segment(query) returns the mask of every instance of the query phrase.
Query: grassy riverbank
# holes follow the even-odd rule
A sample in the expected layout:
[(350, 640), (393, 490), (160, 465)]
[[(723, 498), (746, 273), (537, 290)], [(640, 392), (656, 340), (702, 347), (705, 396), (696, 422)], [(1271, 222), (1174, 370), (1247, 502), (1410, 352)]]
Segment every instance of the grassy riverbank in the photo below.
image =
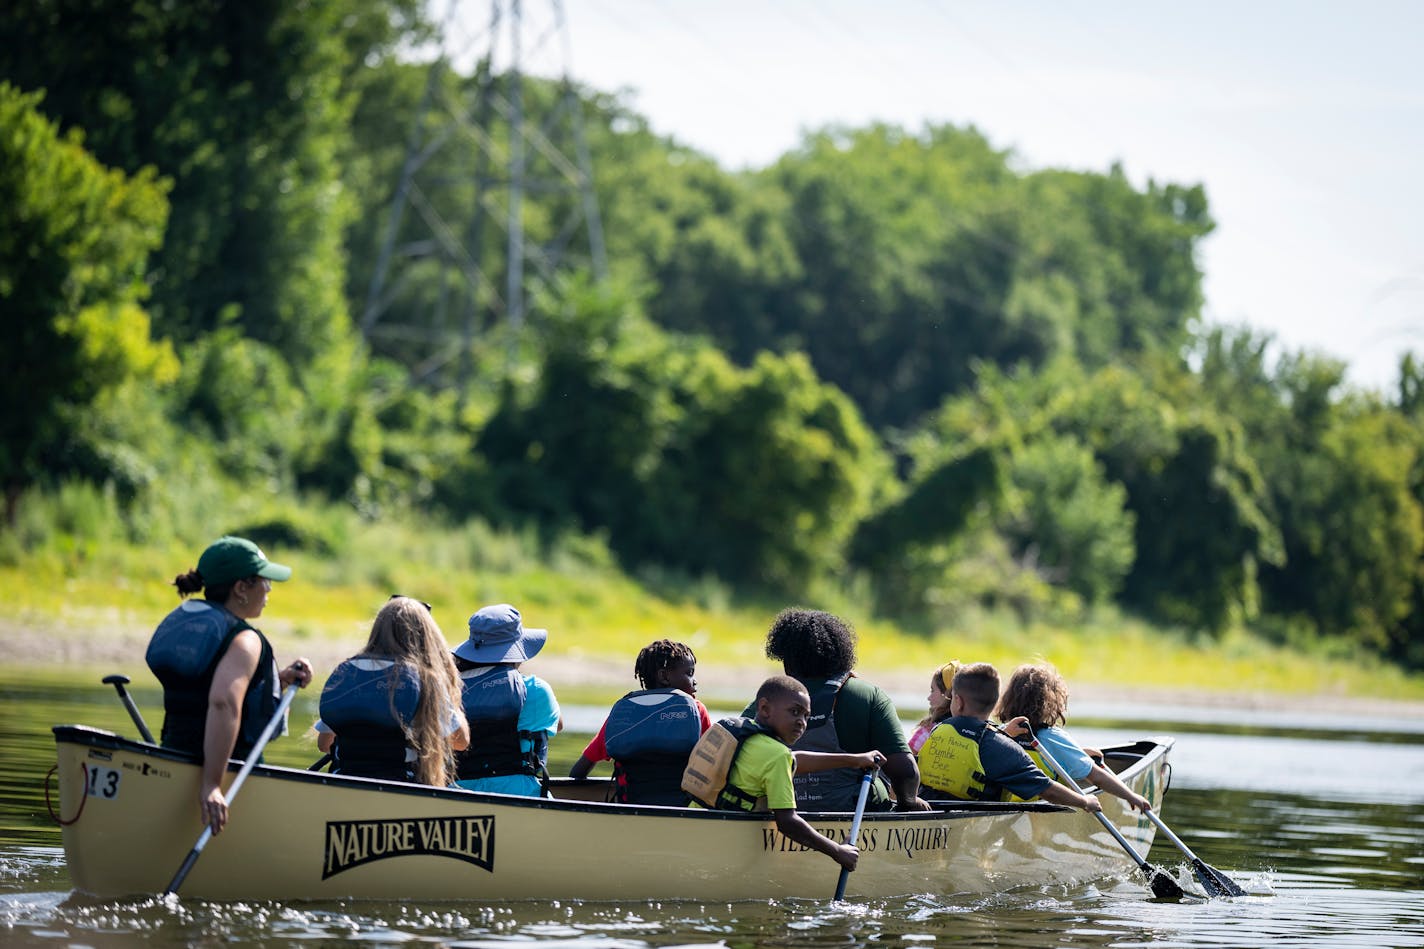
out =
[[(366, 527), (349, 535), (335, 552), (319, 555), (273, 547), (268, 553), (296, 568), (293, 582), (277, 585), (261, 624), (283, 658), (305, 653), (323, 670), (361, 646), (375, 608), (397, 590), (430, 601), (451, 643), (458, 641), (469, 613), (483, 603), (505, 601), (519, 605), (529, 625), (547, 627), (552, 635), (535, 668), (571, 700), (599, 701), (632, 685), (632, 660), (641, 645), (663, 636), (687, 641), (699, 655), (699, 678), (704, 698), (737, 701), (772, 667), (762, 652), (762, 636), (781, 603), (743, 602), (717, 583), (630, 578), (618, 571), (600, 544), (576, 539), (535, 555), (533, 540), (476, 526), (433, 533), (390, 524)], [(1021, 662), (1045, 658), (1065, 672), (1078, 699), (1130, 694), (1231, 705), (1293, 705), (1314, 698), (1424, 703), (1424, 676), (1410, 676), (1362, 656), (1284, 650), (1237, 630), (1218, 640), (1193, 639), (1109, 612), (1074, 625), (1021, 624), (1004, 615), (979, 614), (928, 634), (910, 633), (866, 615), (845, 594), (832, 592), (813, 603), (846, 615), (858, 628), (861, 671), (891, 689), (910, 694), (923, 690), (930, 670), (949, 658), (988, 660), (1006, 671)], [(146, 677), (142, 654), (153, 624), (177, 601), (169, 581), (195, 561), (196, 549), (174, 543), (166, 545), (48, 545), (39, 552), (9, 555), (0, 567), (0, 660), (32, 669), (89, 667)]]

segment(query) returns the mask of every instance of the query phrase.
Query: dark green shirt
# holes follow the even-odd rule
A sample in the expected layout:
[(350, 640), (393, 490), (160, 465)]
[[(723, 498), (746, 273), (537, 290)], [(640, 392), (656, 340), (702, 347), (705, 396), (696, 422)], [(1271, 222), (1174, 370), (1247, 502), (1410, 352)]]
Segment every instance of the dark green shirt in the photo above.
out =
[[(842, 749), (849, 753), (861, 753), (876, 750), (888, 756), (898, 752), (911, 753), (896, 710), (888, 694), (876, 685), (852, 675), (842, 688), (835, 706), (834, 719), (837, 739)], [(886, 803), (888, 797), (882, 784), (877, 781), (872, 786), (871, 806)], [(811, 695), (825, 685), (826, 678), (799, 679)], [(755, 717), (757, 704), (753, 701), (742, 714), (748, 717)]]

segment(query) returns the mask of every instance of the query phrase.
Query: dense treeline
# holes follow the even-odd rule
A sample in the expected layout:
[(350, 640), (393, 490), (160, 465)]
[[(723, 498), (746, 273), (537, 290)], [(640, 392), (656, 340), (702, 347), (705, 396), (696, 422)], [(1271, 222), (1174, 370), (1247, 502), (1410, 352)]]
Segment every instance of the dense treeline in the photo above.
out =
[[(467, 226), (483, 291), (452, 284), (437, 252), (384, 292), (380, 324), (361, 324), (413, 123), (449, 123), (429, 97), (499, 104), (509, 77), (432, 72), (418, 54), (427, 32), (417, 0), (348, 0), (333, 4), (208, 0), (28, 0), (0, 10), (0, 293), (5, 313), (3, 475), (11, 552), (27, 494), (87, 483), (118, 498), (136, 538), (194, 514), (172, 498), (218, 507), (232, 491), (270, 493), (285, 514), (243, 528), (314, 546), (336, 542), (302, 529), (301, 506), (327, 498), (374, 517), (415, 515), (599, 534), (626, 565), (718, 577), (747, 589), (794, 595), (825, 581), (865, 590), (880, 611), (910, 624), (941, 625), (979, 605), (1050, 618), (1113, 602), (1162, 623), (1208, 634), (1243, 625), (1282, 641), (1341, 640), (1424, 666), (1424, 369), (1406, 356), (1393, 394), (1351, 390), (1338, 363), (1238, 329), (1203, 326), (1197, 247), (1213, 226), (1202, 188), (1129, 181), (1122, 172), (1027, 171), (970, 127), (822, 129), (768, 168), (735, 173), (655, 133), (616, 95), (577, 89), (611, 272), (533, 280), (528, 319), (512, 327), (489, 301), (507, 277), (495, 215), (476, 215), (509, 137), (501, 109), (487, 108), (483, 160), (457, 148), (427, 154), (426, 218), (408, 214), (395, 237), (408, 246), (433, 217)], [(577, 195), (529, 192), (522, 219), (532, 242), (556, 240)], [(562, 87), (526, 79), (521, 104), (535, 123), (559, 114)]]

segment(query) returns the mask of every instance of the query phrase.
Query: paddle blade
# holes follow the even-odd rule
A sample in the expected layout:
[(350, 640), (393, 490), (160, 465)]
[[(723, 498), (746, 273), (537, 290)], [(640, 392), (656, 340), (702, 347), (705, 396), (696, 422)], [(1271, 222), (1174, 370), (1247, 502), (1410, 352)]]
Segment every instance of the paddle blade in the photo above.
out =
[(1182, 899), (1186, 894), (1174, 878), (1164, 870), (1146, 864), (1143, 871), (1148, 875), (1150, 887), (1155, 897), (1162, 899)]
[(1246, 891), (1219, 870), (1198, 859), (1193, 861), (1195, 874), (1205, 889), (1209, 896), (1246, 896)]

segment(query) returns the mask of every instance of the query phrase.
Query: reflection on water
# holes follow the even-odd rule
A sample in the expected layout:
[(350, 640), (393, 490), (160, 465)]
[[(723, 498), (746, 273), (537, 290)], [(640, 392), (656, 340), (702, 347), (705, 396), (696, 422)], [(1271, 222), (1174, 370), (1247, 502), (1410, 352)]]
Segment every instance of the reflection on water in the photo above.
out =
[[(0, 760), (0, 940), (7, 945), (129, 945), (139, 939), (159, 947), (227, 943), (309, 947), (358, 941), (380, 945), (412, 942), (506, 949), (512, 943), (552, 943), (584, 949), (678, 946), (840, 947), (865, 943), (1016, 947), (1227, 946), (1424, 947), (1424, 731), (1404, 728), (1418, 740), (1388, 742), (1266, 730), (1265, 734), (1189, 732), (1175, 746), (1173, 784), (1163, 812), (1168, 822), (1201, 856), (1252, 894), (1235, 900), (1154, 901), (1125, 857), (1122, 876), (1089, 886), (1029, 888), (987, 895), (919, 896), (852, 904), (775, 901), (728, 904), (547, 902), (499, 905), (410, 903), (226, 904), (157, 899), (99, 902), (71, 896), (58, 833), (45, 812), (42, 778), (55, 759), (50, 724), (79, 721), (131, 735), (136, 731), (111, 691), (83, 683), (72, 689), (35, 689), (0, 673), (0, 737), (8, 751)], [(552, 742), (553, 770), (567, 770), (604, 710), (570, 710), (571, 730)], [(317, 756), (311, 741), (296, 734), (271, 745), (273, 762), (303, 767)], [(1148, 859), (1174, 872), (1185, 889), (1198, 889), (1183, 858), (1160, 837)], [(1139, 737), (1147, 732), (1100, 721), (1095, 728), (1074, 728), (1079, 739), (1094, 745)], [(135, 693), (153, 727), (159, 715), (156, 694)], [(315, 697), (303, 697), (293, 723), (315, 718)], [(610, 854), (609, 871), (616, 874), (619, 856)]]

